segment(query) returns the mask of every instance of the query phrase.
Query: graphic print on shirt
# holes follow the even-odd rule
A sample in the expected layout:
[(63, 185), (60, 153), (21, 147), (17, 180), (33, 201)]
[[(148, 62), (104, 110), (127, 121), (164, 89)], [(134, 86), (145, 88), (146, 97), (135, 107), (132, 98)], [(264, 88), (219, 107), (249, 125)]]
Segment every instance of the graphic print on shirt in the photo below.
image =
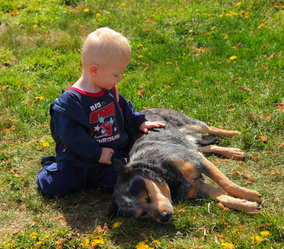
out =
[[(90, 107), (91, 111), (90, 116), (90, 123), (92, 124), (94, 135), (99, 143), (107, 143), (111, 142), (120, 138), (120, 136), (117, 129), (115, 119), (115, 106), (113, 102), (108, 105), (104, 106), (104, 102), (102, 103), (97, 103), (93, 105)], [(100, 109), (95, 109), (98, 108)]]

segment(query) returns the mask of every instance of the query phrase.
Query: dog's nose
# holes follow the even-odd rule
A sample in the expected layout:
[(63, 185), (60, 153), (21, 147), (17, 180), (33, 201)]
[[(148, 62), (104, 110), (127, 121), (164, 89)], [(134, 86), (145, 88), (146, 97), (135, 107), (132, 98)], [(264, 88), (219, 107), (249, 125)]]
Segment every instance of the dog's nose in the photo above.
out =
[(172, 213), (171, 212), (167, 212), (165, 211), (161, 213), (161, 219), (160, 217), (161, 222), (165, 223), (166, 222), (170, 221), (171, 217), (172, 217)]

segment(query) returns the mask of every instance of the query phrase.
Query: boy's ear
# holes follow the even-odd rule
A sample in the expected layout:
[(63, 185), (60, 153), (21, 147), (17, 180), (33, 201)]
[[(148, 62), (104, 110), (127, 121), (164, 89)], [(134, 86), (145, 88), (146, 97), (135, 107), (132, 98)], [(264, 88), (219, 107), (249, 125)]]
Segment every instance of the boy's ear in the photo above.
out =
[(97, 74), (98, 70), (98, 65), (94, 64), (92, 64), (91, 66), (90, 64), (89, 71), (89, 72), (91, 76), (95, 76)]

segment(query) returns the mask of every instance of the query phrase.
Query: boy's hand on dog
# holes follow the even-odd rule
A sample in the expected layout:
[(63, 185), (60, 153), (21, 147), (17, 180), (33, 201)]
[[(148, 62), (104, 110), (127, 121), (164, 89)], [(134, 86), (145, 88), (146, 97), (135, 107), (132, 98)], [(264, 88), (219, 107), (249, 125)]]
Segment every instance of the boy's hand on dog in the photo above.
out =
[(145, 121), (145, 122), (141, 124), (139, 128), (141, 132), (142, 131), (144, 133), (148, 133), (148, 129), (163, 127), (167, 126), (166, 125), (164, 122), (160, 121), (151, 122), (149, 121)]
[(101, 156), (98, 162), (104, 164), (110, 165), (112, 164), (111, 160), (114, 154), (115, 153), (113, 149), (104, 147), (103, 146)]

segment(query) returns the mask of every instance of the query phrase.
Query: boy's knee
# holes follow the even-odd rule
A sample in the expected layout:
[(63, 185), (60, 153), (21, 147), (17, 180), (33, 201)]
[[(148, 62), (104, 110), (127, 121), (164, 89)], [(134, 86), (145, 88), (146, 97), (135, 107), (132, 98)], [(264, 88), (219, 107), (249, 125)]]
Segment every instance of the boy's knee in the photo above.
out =
[(39, 171), (36, 182), (38, 186), (44, 195), (48, 197), (61, 196), (62, 196), (68, 193), (68, 190), (64, 180), (64, 176), (62, 170), (58, 167), (57, 163), (52, 163), (50, 164), (45, 164), (41, 170)]

